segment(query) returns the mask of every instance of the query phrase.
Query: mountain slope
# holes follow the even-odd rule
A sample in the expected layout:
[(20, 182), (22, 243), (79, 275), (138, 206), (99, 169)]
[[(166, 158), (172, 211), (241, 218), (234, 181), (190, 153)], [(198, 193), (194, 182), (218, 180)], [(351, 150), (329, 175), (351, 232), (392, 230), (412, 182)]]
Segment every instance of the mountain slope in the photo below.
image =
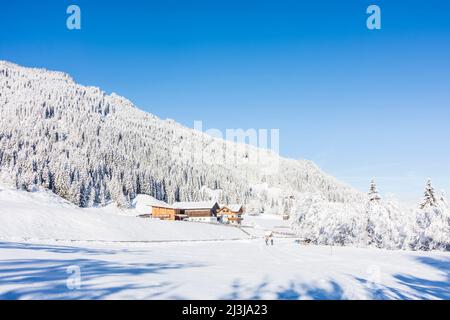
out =
[[(210, 196), (203, 190), (220, 190), (218, 200), (222, 202), (241, 202), (260, 211), (286, 211), (296, 201), (308, 194), (315, 194), (327, 201), (344, 203), (363, 200), (363, 195), (324, 173), (310, 161), (285, 159), (271, 152), (246, 145), (224, 141), (185, 127), (171, 120), (162, 120), (138, 109), (129, 101), (115, 94), (109, 95), (97, 88), (78, 85), (67, 74), (39, 69), (21, 67), (7, 62), (0, 62), (0, 170), (10, 176), (19, 188), (28, 188), (34, 184), (44, 186), (66, 199), (80, 206), (102, 205), (113, 200), (125, 206), (138, 194), (147, 194), (168, 202), (206, 199)], [(279, 165), (274, 169), (274, 163)]]

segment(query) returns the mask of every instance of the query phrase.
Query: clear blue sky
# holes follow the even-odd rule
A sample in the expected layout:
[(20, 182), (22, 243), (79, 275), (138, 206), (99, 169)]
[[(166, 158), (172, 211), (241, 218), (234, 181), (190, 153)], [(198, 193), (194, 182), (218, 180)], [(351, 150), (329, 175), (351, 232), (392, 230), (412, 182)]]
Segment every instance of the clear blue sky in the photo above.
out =
[[(279, 128), (281, 154), (288, 157), (312, 159), (327, 172), (365, 191), (371, 177), (376, 177), (382, 194), (394, 193), (400, 198), (410, 201), (420, 198), (426, 178), (431, 177), (438, 189), (450, 189), (450, 2), (445, 0), (415, 1), (344, 0), (338, 1), (191, 0), (129, 1), (56, 0), (52, 1), (2, 1), (0, 9), (0, 58), (28, 66), (36, 66), (68, 72), (81, 84), (98, 86), (108, 92), (116, 92), (127, 97), (141, 108), (164, 118), (170, 117), (192, 128), (194, 120), (203, 120), (205, 128)], [(69, 31), (66, 27), (66, 7), (71, 4), (80, 5), (82, 12), (82, 31)], [(372, 32), (366, 28), (366, 7), (371, 4), (380, 5), (382, 12), (382, 30)]]

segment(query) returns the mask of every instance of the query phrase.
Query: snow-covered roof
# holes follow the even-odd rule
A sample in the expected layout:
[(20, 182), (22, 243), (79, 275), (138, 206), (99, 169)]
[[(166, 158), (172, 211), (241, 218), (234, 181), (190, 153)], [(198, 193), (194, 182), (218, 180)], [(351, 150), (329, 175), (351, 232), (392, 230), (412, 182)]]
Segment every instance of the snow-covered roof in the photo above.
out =
[(239, 204), (232, 204), (227, 207), (232, 211), (236, 212), (240, 211), (243, 206)]
[(230, 204), (228, 205), (223, 205), (219, 206), (222, 208), (226, 208), (225, 207), (229, 209), (231, 211), (235, 212), (239, 212), (243, 206), (244, 205), (238, 204)]
[(166, 203), (162, 202), (163, 203), (155, 203), (148, 205), (152, 207), (165, 208), (173, 208), (172, 206)]
[(242, 204), (222, 204), (221, 203), (220, 208), (227, 208), (231, 210), (229, 211), (238, 212), (239, 212), (243, 206)]
[(210, 209), (214, 207), (217, 203), (213, 201), (206, 201), (202, 202), (176, 202), (173, 204), (172, 205), (173, 208), (178, 209), (190, 210), (195, 209)]
[(154, 207), (169, 207), (170, 205), (163, 201), (157, 199), (151, 196), (142, 194), (138, 194), (135, 199), (134, 198), (132, 204), (136, 207), (138, 206), (148, 208), (149, 206)]
[(140, 194), (138, 194), (135, 199), (132, 200), (132, 207), (139, 213), (145, 214), (150, 213), (152, 213), (152, 208), (156, 207), (165, 208), (170, 208), (170, 205), (163, 201), (157, 199), (148, 195)]

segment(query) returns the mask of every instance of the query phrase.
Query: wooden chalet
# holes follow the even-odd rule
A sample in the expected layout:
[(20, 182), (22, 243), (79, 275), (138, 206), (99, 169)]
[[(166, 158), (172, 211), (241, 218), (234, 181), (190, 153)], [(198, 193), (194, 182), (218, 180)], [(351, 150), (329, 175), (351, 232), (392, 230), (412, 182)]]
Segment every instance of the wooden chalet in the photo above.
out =
[(223, 205), (218, 212), (217, 215), (221, 222), (224, 223), (236, 225), (240, 225), (243, 219), (241, 214), (244, 214), (244, 209), (243, 205), (235, 204), (231, 204), (233, 205)]
[(208, 222), (210, 223), (217, 222), (217, 213), (220, 208), (217, 202), (177, 202), (172, 205), (160, 204), (151, 205), (152, 209), (152, 218), (163, 220), (168, 220), (172, 221), (179, 220), (184, 220), (200, 222)]

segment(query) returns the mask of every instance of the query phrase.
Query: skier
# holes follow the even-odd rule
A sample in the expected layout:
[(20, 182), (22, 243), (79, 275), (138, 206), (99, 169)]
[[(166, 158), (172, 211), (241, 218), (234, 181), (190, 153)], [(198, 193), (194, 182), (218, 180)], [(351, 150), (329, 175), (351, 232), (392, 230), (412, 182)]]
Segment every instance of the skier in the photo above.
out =
[(272, 246), (274, 243), (273, 238), (273, 234), (270, 230), (270, 232), (267, 232), (265, 235), (265, 241), (266, 245), (269, 245), (269, 242)]

